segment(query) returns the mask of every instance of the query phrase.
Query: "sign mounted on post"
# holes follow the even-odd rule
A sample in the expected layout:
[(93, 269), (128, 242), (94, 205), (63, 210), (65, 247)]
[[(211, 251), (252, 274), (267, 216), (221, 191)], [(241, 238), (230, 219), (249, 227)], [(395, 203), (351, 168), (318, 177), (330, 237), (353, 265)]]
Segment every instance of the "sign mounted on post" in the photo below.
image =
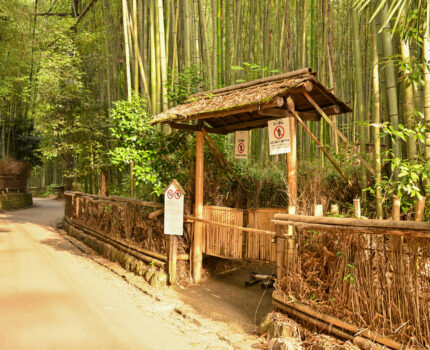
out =
[(164, 234), (171, 235), (183, 235), (184, 202), (184, 198), (185, 192), (182, 187), (176, 179), (171, 181), (171, 182), (164, 191)]
[(289, 118), (283, 118), (275, 120), (268, 121), (268, 129), (269, 141), (270, 155), (275, 155), (279, 154), (290, 153), (291, 151), (290, 139)]
[(247, 159), (248, 151), (248, 145), (249, 131), (236, 131), (235, 134), (235, 158), (238, 159)]

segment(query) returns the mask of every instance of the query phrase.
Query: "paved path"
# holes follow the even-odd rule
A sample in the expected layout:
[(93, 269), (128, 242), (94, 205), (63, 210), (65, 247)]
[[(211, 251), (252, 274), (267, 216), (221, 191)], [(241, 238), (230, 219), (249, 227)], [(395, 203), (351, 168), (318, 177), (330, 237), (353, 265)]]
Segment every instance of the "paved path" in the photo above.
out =
[(87, 258), (62, 237), (53, 227), (61, 219), (63, 212), (63, 202), (44, 199), (36, 199), (34, 208), (0, 214), (0, 349), (191, 349), (224, 349), (230, 347), (203, 334), (190, 331), (190, 327), (180, 328), (181, 318), (174, 318), (174, 313), (154, 305), (154, 300), (140, 292), (116, 275)]

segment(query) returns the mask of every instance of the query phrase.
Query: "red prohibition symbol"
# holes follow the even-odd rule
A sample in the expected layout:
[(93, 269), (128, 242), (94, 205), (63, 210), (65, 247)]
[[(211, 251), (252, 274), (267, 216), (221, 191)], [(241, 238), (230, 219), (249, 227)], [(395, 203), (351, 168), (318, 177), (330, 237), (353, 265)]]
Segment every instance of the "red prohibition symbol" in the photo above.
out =
[(274, 131), (274, 135), (276, 139), (280, 139), (284, 136), (285, 132), (284, 127), (282, 126), (279, 126), (275, 127)]
[(238, 151), (240, 154), (244, 153), (245, 149), (244, 143), (239, 143), (238, 146)]
[(167, 194), (167, 196), (170, 200), (171, 199), (174, 197), (174, 193), (173, 190), (169, 190)]
[(181, 195), (181, 192), (178, 190), (176, 190), (174, 195), (176, 199), (180, 199)]

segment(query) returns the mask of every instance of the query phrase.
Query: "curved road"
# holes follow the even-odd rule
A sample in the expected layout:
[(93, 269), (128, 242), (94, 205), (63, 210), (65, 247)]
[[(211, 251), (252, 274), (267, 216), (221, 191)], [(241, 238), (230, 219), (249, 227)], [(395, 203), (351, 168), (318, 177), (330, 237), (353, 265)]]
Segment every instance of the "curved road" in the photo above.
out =
[[(138, 291), (121, 278), (86, 257), (65, 240), (54, 228), (55, 223), (61, 220), (63, 209), (62, 202), (44, 199), (36, 199), (34, 208), (0, 214), (0, 349), (184, 349), (227, 348), (214, 342), (204, 344), (196, 339), (195, 335), (178, 327), (181, 320), (175, 319), (168, 310), (157, 309), (152, 298)], [(203, 333), (199, 338), (204, 339)]]

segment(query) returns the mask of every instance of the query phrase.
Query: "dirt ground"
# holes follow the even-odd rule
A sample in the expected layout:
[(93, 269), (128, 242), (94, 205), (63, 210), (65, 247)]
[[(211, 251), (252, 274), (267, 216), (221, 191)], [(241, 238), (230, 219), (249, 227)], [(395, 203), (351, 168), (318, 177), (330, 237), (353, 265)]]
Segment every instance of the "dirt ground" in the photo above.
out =
[[(38, 348), (49, 349), (78, 349), (92, 348), (115, 349), (250, 349), (258, 340), (254, 331), (262, 316), (271, 310), (271, 290), (263, 291), (260, 286), (245, 287), (244, 283), (252, 269), (261, 272), (269, 266), (246, 266), (218, 277), (208, 279), (200, 285), (184, 288), (171, 288), (153, 289), (138, 278), (107, 261), (84, 253), (71, 244), (54, 227), (63, 217), (63, 202), (46, 199), (35, 199), (35, 207), (0, 214), (0, 317), (0, 349), (33, 349), (36, 343)], [(135, 280), (134, 285), (123, 280)]]

